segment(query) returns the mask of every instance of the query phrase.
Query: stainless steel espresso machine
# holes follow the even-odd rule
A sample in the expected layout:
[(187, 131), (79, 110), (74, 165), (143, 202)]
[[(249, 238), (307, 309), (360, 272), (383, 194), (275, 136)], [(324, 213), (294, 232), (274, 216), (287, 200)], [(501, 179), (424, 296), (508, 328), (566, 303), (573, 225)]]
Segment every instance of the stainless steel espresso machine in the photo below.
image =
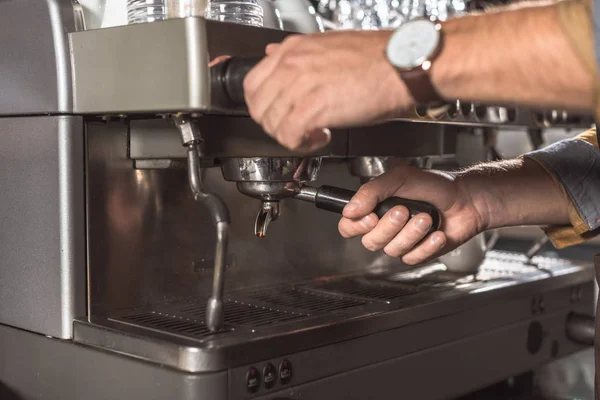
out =
[[(586, 127), (592, 121), (558, 111), (511, 109), (455, 101), (439, 113), (419, 109), (404, 118), (376, 126), (334, 130), (329, 146), (306, 158), (288, 151), (269, 138), (248, 116), (241, 98), (241, 81), (267, 43), (281, 41), (289, 32), (191, 17), (86, 31), (80, 7), (70, 0), (8, 0), (0, 2), (0, 188), (0, 399), (148, 399), (214, 400), (285, 399), (451, 399), (591, 346), (594, 289), (592, 265), (491, 250), (475, 275), (453, 272), (436, 262), (413, 268), (362, 247), (359, 240), (343, 240), (337, 232), (338, 213), (361, 183), (385, 171), (394, 160), (429, 168), (457, 157), (466, 136), (507, 126), (541, 129), (551, 123), (557, 126)], [(380, 205), (379, 213), (394, 204), (406, 204), (413, 213), (426, 212), (437, 218), (435, 207), (408, 199), (393, 199)]]

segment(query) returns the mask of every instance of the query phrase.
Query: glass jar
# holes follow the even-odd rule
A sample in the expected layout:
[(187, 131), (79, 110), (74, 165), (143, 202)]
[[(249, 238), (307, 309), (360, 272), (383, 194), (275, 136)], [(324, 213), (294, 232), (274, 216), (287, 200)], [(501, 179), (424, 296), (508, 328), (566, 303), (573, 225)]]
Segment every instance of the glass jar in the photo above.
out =
[(127, 18), (128, 24), (151, 22), (163, 20), (167, 17), (166, 0), (127, 0)]
[(211, 0), (127, 0), (127, 16), (128, 24), (151, 22), (167, 19), (201, 16), (214, 20), (258, 26), (263, 26), (263, 10), (256, 0)]
[(235, 1), (227, 0), (210, 0), (207, 8), (206, 9), (206, 18), (213, 20), (257, 26), (263, 26), (263, 10), (256, 0), (239, 0)]

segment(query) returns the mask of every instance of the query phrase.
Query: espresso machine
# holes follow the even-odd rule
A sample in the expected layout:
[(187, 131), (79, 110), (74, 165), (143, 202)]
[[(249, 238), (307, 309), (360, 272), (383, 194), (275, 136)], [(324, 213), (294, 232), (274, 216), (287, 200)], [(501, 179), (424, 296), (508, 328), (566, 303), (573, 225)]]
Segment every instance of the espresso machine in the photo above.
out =
[[(374, 126), (332, 130), (330, 144), (313, 154), (300, 156), (280, 146), (248, 117), (240, 82), (269, 43), (282, 41), (291, 32), (212, 20), (196, 16), (99, 29), (87, 29), (79, 4), (70, 0), (11, 0), (0, 2), (1, 39), (0, 80), (0, 216), (4, 225), (0, 235), (0, 399), (166, 399), (197, 400), (375, 398), (451, 399), (593, 346), (594, 277), (592, 264), (490, 250), (476, 274), (457, 274), (436, 261), (415, 267), (364, 249), (358, 239), (345, 240), (336, 232), (340, 211), (360, 185), (386, 171), (395, 161), (429, 168), (455, 158), (461, 151), (461, 138), (479, 129), (567, 127), (586, 128), (592, 119), (554, 110), (513, 109), (454, 101), (441, 112), (418, 108), (402, 118)], [(380, 215), (395, 204), (405, 204), (413, 214), (430, 213), (436, 230), (442, 222), (434, 206), (409, 199), (390, 198), (377, 207)]]

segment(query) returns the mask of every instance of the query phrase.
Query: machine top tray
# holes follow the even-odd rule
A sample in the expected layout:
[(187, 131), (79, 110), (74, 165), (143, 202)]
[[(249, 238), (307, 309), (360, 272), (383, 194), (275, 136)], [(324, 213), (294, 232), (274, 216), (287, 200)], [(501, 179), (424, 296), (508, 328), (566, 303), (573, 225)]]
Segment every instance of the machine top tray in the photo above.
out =
[(229, 293), (227, 297), (224, 330), (213, 334), (204, 325), (205, 299), (187, 299), (149, 307), (117, 311), (105, 317), (95, 317), (88, 321), (75, 321), (75, 341), (133, 355), (190, 372), (214, 371), (241, 365), (249, 359), (273, 356), (306, 350), (306, 346), (316, 347), (404, 326), (486, 305), (501, 303), (542, 291), (548, 291), (592, 281), (594, 276), (592, 265), (576, 264), (558, 259), (537, 257), (528, 265), (524, 255), (514, 253), (490, 251), (477, 276), (448, 273), (442, 265), (434, 264), (408, 272), (330, 277), (308, 282), (246, 289)]

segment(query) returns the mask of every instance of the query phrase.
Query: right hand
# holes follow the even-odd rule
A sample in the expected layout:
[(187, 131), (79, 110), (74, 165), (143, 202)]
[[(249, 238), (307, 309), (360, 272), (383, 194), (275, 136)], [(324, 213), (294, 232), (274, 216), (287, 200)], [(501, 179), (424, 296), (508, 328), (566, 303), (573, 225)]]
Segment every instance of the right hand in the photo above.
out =
[[(390, 257), (401, 258), (404, 263), (411, 265), (422, 263), (456, 248), (484, 230), (484, 222), (467, 189), (460, 180), (445, 174), (421, 170), (417, 168), (405, 166), (398, 166), (362, 186), (345, 208), (338, 228), (341, 235), (346, 239), (362, 235), (362, 243), (368, 250), (375, 251), (383, 250)], [(380, 219), (372, 212), (378, 203), (393, 196), (428, 202), (440, 209), (442, 223), (440, 230), (432, 233), (422, 241), (432, 224), (431, 216), (425, 214), (418, 214), (409, 220), (409, 211), (403, 206), (394, 207)]]

